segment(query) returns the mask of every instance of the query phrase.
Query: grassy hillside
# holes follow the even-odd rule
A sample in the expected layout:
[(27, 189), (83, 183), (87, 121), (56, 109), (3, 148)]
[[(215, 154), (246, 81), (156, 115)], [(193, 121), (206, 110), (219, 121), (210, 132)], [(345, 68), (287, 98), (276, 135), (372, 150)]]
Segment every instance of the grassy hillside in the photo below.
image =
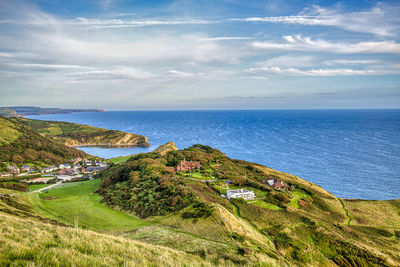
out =
[(59, 143), (53, 140), (41, 135), (36, 131), (22, 123), (17, 119), (0, 118), (0, 162), (12, 162), (18, 165), (29, 163), (40, 165), (45, 164), (50, 164), (61, 163), (72, 158), (87, 155), (83, 152)]
[(26, 125), (36, 130), (43, 135), (54, 139), (68, 146), (77, 146), (84, 145), (88, 146), (92, 145), (103, 146), (137, 146), (148, 147), (149, 143), (147, 137), (140, 135), (134, 134), (113, 130), (109, 130), (81, 124), (66, 122), (33, 120), (21, 118), (20, 121)]
[[(68, 225), (73, 225), (85, 228), (89, 228), (95, 230), (109, 230), (132, 231), (149, 224), (149, 223), (127, 214), (112, 209), (100, 203), (101, 197), (93, 192), (98, 188), (99, 180), (93, 180), (84, 182), (68, 183), (58, 187), (44, 194), (29, 194), (25, 196), (34, 209), (36, 211), (43, 216), (60, 221)], [(50, 197), (55, 197), (55, 199), (45, 200)]]
[[(2, 233), (10, 231), (5, 240), (14, 250), (0, 250), (4, 265), (12, 261), (38, 264), (47, 262), (48, 253), (44, 249), (50, 248), (51, 264), (56, 260), (61, 262), (66, 249), (73, 256), (66, 260), (66, 265), (95, 265), (99, 262), (93, 256), (100, 253), (106, 265), (122, 265), (121, 256), (127, 265), (134, 264), (129, 257), (122, 256), (127, 251), (138, 257), (137, 265), (209, 265), (312, 266), (400, 266), (400, 200), (382, 201), (341, 200), (320, 187), (294, 176), (273, 170), (267, 167), (252, 163), (228, 158), (222, 152), (207, 146), (196, 145), (187, 149), (169, 152), (162, 156), (158, 153), (139, 154), (129, 158), (126, 162), (111, 167), (99, 174), (100, 179), (83, 182), (61, 185), (47, 193), (22, 194), (0, 198), (0, 218), (10, 218), (5, 222), (11, 224)], [(227, 185), (223, 182), (228, 179), (233, 182), (228, 188), (246, 188), (255, 192), (258, 200), (237, 199), (229, 201), (219, 194), (226, 193)], [(189, 173), (175, 173), (172, 168), (183, 159), (201, 161), (202, 169)], [(285, 190), (277, 190), (265, 185), (264, 181), (271, 178), (281, 179), (289, 185)], [(35, 222), (29, 235), (16, 217)], [(21, 243), (33, 241), (37, 235), (39, 242), (35, 247), (36, 255)], [(168, 255), (175, 263), (161, 257), (170, 251), (174, 255)], [(104, 246), (113, 246), (117, 241), (116, 250), (104, 250)], [(22, 252), (16, 254), (13, 246), (20, 248)], [(126, 250), (121, 251), (119, 244), (124, 244)], [(157, 252), (146, 253), (153, 250), (155, 244)], [(192, 262), (188, 262), (188, 253), (192, 258)], [(68, 241), (64, 240), (64, 236), (68, 236)], [(78, 233), (76, 238), (72, 233)]]
[(92, 145), (105, 146), (138, 146), (147, 147), (149, 146), (148, 139), (143, 136), (119, 131), (100, 128), (85, 125), (66, 122), (46, 121), (26, 119), (27, 118), (20, 118), (19, 121), (24, 124), (36, 130), (43, 135), (54, 139), (68, 146)]
[[(288, 262), (295, 265), (384, 266), (398, 265), (400, 261), (400, 239), (398, 223), (400, 219), (399, 200), (362, 202), (341, 200), (320, 187), (292, 175), (279, 172), (264, 166), (239, 160), (232, 160), (219, 151), (206, 146), (196, 145), (187, 149), (169, 152), (162, 156), (157, 153), (140, 154), (130, 158), (127, 162), (108, 169), (101, 174), (102, 180), (99, 192), (107, 204), (136, 214), (153, 223), (180, 229), (186, 232), (212, 240), (236, 246), (238, 256), (243, 255), (247, 261), (252, 257), (259, 259), (265, 256), (265, 261)], [(234, 183), (229, 188), (246, 188), (255, 192), (257, 196), (257, 201), (245, 201), (241, 199), (229, 201), (221, 197), (221, 193), (226, 193), (226, 184), (221, 182), (228, 179)], [(183, 158), (201, 162), (202, 166), (201, 170), (190, 173), (175, 173), (173, 169)], [(281, 179), (289, 185), (285, 190), (276, 190), (264, 184), (267, 179)], [(376, 219), (375, 214), (386, 213), (382, 219)], [(364, 225), (360, 225), (358, 221), (365, 221)], [(373, 220), (379, 221), (374, 225)]]
[(204, 261), (201, 257), (188, 254), (175, 250), (167, 248), (134, 241), (130, 239), (102, 234), (91, 231), (52, 225), (40, 222), (30, 219), (22, 219), (15, 216), (0, 213), (0, 233), (1, 237), (0, 256), (0, 266), (34, 266), (43, 264), (47, 266), (200, 266), (205, 266), (226, 265), (225, 261), (216, 262)]

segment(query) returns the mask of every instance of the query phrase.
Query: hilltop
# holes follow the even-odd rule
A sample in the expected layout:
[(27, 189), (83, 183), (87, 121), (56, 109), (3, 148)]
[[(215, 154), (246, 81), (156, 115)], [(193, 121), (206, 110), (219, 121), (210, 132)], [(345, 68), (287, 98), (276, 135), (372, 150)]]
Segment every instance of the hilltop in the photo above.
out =
[(20, 118), (19, 121), (37, 131), (41, 134), (45, 136), (53, 139), (68, 146), (107, 146), (111, 147), (132, 146), (148, 147), (149, 143), (147, 137), (140, 135), (114, 130), (110, 130), (91, 126), (67, 122), (35, 120), (23, 118)]

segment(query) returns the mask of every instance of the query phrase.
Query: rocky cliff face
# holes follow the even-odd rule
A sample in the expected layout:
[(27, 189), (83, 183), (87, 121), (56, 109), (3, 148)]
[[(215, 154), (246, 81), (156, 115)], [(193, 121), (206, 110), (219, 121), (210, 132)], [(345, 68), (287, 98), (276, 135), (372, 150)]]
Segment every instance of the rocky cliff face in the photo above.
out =
[(169, 142), (160, 146), (152, 152), (160, 153), (161, 156), (165, 155), (167, 152), (172, 151), (177, 151), (178, 149), (175, 144), (174, 142)]
[(56, 136), (53, 138), (57, 140), (68, 146), (76, 147), (77, 146), (97, 146), (118, 147), (131, 146), (148, 147), (150, 146), (147, 137), (139, 135), (128, 133), (116, 131), (112, 131), (108, 132), (100, 133), (97, 135), (81, 133), (73, 133), (62, 135)]

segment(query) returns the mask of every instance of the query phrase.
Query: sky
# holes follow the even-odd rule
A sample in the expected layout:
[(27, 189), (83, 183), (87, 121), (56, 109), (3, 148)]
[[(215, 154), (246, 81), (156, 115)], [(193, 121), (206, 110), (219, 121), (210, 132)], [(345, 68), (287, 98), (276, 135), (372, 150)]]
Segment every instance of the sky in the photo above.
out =
[(311, 1), (291, 0), (287, 1), (269, 0), (183, 0), (165, 1), (135, 0), (131, 1), (117, 0), (40, 0), (34, 1), (0, 0), (0, 106), (33, 105), (44, 107), (83, 108), (101, 108), (109, 110), (218, 109), (269, 109), (400, 108), (400, 1)]

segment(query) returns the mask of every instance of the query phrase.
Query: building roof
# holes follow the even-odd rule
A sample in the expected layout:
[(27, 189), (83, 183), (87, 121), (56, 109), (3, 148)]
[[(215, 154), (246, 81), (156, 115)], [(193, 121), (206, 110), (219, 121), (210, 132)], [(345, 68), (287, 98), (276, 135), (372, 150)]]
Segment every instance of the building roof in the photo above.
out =
[(243, 189), (227, 190), (227, 193), (237, 194), (238, 193), (247, 193), (252, 192), (254, 191), (250, 191), (244, 188)]

